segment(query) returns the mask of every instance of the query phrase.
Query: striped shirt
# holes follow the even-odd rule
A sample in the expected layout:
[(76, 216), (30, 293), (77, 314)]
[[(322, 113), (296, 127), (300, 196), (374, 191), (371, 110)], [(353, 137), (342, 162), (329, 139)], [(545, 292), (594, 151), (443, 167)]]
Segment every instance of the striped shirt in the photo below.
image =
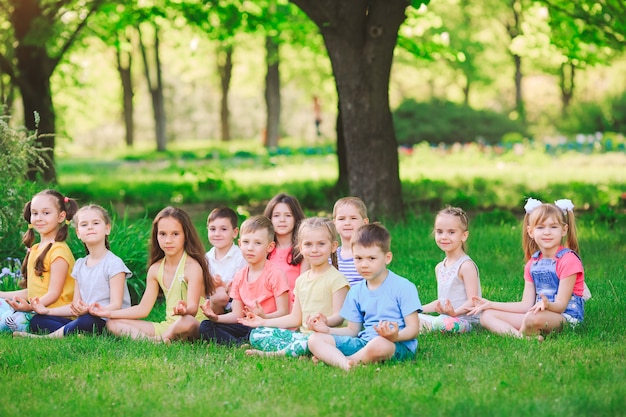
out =
[(353, 258), (344, 259), (341, 255), (341, 246), (337, 250), (338, 265), (338, 269), (347, 279), (350, 286), (353, 286), (363, 280), (362, 276), (357, 272), (354, 262)]

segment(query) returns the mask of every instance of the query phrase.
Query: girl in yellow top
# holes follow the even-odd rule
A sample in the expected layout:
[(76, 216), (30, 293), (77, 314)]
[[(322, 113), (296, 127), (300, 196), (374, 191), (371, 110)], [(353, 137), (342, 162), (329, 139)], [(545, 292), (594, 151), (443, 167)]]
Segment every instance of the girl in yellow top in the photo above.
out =
[[(125, 335), (135, 338), (147, 338), (159, 341), (169, 341), (175, 339), (193, 339), (199, 336), (198, 330), (200, 322), (206, 318), (199, 307), (204, 302), (205, 298), (213, 293), (215, 285), (210, 274), (204, 248), (188, 214), (180, 208), (166, 207), (157, 214), (152, 226), (149, 268), (147, 274), (146, 289), (139, 304), (125, 309), (109, 311), (96, 304), (90, 309), (90, 313), (97, 316), (108, 318), (107, 327), (109, 331), (117, 335)], [(166, 319), (158, 323), (142, 320), (149, 315), (156, 301), (160, 289), (164, 292), (166, 303)]]
[[(3, 312), (0, 322), (0, 330), (43, 332), (53, 332), (67, 323), (68, 318), (33, 314), (28, 300), (38, 297), (42, 305), (49, 307), (63, 306), (71, 303), (74, 291), (74, 281), (70, 276), (75, 260), (73, 255), (66, 242), (68, 235), (68, 225), (79, 207), (75, 200), (66, 197), (54, 190), (47, 189), (38, 193), (25, 205), (23, 216), (29, 227), (23, 238), (23, 243), (29, 248), (22, 265), (22, 274), (26, 282), (26, 289), (0, 293), (0, 308)], [(36, 232), (39, 236), (39, 242), (34, 244)]]
[[(295, 300), (290, 314), (281, 317), (263, 318), (249, 311), (245, 317), (239, 319), (239, 323), (255, 328), (248, 337), (253, 348), (245, 352), (250, 355), (279, 356), (290, 356), (295, 357), (310, 354), (306, 343), (310, 334), (309, 324), (310, 320), (320, 320), (333, 327), (342, 325), (344, 320), (339, 313), (349, 289), (348, 281), (342, 273), (337, 270), (337, 232), (334, 224), (330, 219), (316, 217), (303, 220), (298, 231), (299, 250), (311, 268), (298, 277), (295, 284)], [(299, 327), (299, 332), (289, 329)], [(329, 259), (333, 262), (331, 266)]]

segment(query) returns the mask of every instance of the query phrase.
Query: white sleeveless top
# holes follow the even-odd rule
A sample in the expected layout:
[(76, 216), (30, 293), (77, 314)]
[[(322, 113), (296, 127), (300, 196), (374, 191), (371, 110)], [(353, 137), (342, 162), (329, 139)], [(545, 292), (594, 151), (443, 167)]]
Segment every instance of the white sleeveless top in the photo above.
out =
[[(453, 265), (445, 266), (447, 258), (438, 264), (435, 269), (437, 282), (437, 293), (439, 301), (443, 304), (448, 298), (455, 310), (467, 301), (467, 295), (464, 283), (458, 276), (458, 272), (461, 266), (464, 262), (469, 261), (473, 263), (478, 273), (478, 268), (468, 255), (460, 257)], [(478, 296), (482, 298), (480, 282), (479, 278)], [(463, 315), (462, 317), (468, 319), (475, 319), (478, 317), (472, 316), (467, 316)]]

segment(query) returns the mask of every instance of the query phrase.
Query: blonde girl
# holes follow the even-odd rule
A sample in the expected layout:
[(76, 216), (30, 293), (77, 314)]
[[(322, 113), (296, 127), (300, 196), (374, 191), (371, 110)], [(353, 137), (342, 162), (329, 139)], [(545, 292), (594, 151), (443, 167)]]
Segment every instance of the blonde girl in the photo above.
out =
[[(135, 338), (147, 338), (157, 341), (169, 341), (175, 339), (193, 339), (198, 337), (199, 322), (205, 318), (199, 307), (214, 290), (214, 283), (210, 275), (204, 249), (197, 233), (189, 216), (184, 210), (173, 207), (166, 207), (158, 213), (153, 222), (151, 236), (149, 268), (147, 274), (146, 289), (139, 304), (125, 309), (110, 311), (97, 304), (90, 309), (91, 314), (110, 319), (107, 323), (108, 330), (117, 335), (125, 335)], [(166, 316), (164, 321), (156, 322), (141, 320), (149, 315), (161, 290), (165, 294)]]
[[(46, 307), (57, 307), (70, 304), (74, 293), (74, 280), (70, 278), (70, 272), (74, 265), (75, 259), (66, 242), (68, 235), (68, 225), (78, 209), (76, 201), (64, 196), (56, 190), (47, 189), (38, 193), (24, 206), (23, 217), (28, 224), (28, 229), (23, 238), (23, 242), (28, 248), (22, 267), (22, 275), (25, 280), (25, 289), (8, 292), (0, 292), (0, 309), (4, 309), (0, 323), (0, 330), (43, 332), (53, 332), (65, 324), (62, 320), (38, 314), (33, 315), (32, 308), (28, 300), (37, 298), (39, 303)], [(36, 232), (39, 236), (39, 242), (35, 244)]]
[(280, 193), (272, 198), (268, 203), (264, 211), (264, 215), (270, 219), (274, 228), (275, 234), (275, 249), (268, 255), (268, 260), (285, 272), (290, 290), (290, 307), (294, 300), (293, 291), (295, 287), (295, 282), (299, 275), (308, 268), (307, 264), (298, 248), (298, 237), (297, 232), (301, 222), (305, 217), (304, 213), (298, 200), (294, 197), (284, 193)]
[[(435, 273), (437, 284), (437, 299), (423, 306), (423, 313), (419, 314), (421, 326), (420, 332), (437, 331), (455, 333), (462, 333), (470, 331), (474, 325), (479, 324), (479, 315), (469, 316), (468, 312), (474, 308), (473, 297), (481, 297), (481, 288), (478, 267), (467, 254), (466, 244), (469, 234), (469, 223), (467, 215), (461, 208), (447, 206), (436, 215), (433, 233), (437, 245), (445, 254), (445, 258), (435, 268)], [(436, 313), (437, 315), (427, 314)]]
[[(301, 224), (298, 233), (298, 246), (299, 250), (311, 268), (298, 277), (294, 289), (295, 300), (290, 314), (272, 319), (264, 319), (249, 311), (244, 318), (239, 319), (239, 323), (255, 328), (250, 335), (250, 344), (254, 348), (245, 352), (251, 355), (293, 356), (294, 357), (308, 354), (307, 340), (310, 333), (307, 320), (322, 320), (329, 326), (334, 327), (343, 324), (343, 319), (339, 314), (349, 288), (347, 278), (337, 270), (336, 252), (338, 245), (336, 228), (330, 219), (317, 217), (305, 219)], [(299, 332), (288, 330), (299, 327)], [(332, 265), (328, 262), (329, 258), (333, 261)]]
[(583, 321), (585, 300), (590, 297), (584, 281), (584, 269), (578, 254), (578, 243), (572, 202), (568, 200), (558, 200), (552, 205), (530, 198), (525, 206), (522, 240), (525, 257), (527, 261), (524, 271), (524, 291), (521, 301), (504, 303), (491, 301), (476, 297), (474, 313), (482, 312), (481, 321), (482, 326), (495, 333), (508, 334), (520, 337), (536, 337), (542, 341), (545, 334), (562, 329), (565, 323), (577, 324)]
[[(97, 303), (104, 309), (111, 311), (130, 307), (130, 296), (126, 281), (132, 274), (121, 259), (110, 251), (109, 237), (111, 230), (111, 218), (105, 209), (97, 205), (90, 205), (80, 208), (74, 217), (77, 237), (84, 243), (87, 255), (77, 260), (71, 274), (75, 281), (75, 289), (73, 299), (71, 304), (53, 308), (49, 308), (43, 305), (38, 297), (31, 299), (31, 305), (36, 313), (40, 315), (55, 316), (67, 322), (63, 326), (45, 337), (58, 338), (78, 332), (100, 334), (104, 328), (106, 323), (105, 319), (89, 314), (89, 308)], [(13, 336), (36, 336), (28, 333), (16, 332)], [(77, 316), (73, 321), (70, 316)]]

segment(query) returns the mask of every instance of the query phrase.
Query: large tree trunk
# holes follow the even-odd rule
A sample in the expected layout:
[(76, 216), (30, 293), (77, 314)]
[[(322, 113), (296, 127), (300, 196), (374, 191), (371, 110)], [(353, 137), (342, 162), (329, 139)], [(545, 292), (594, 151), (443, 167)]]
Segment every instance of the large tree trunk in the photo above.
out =
[(129, 52), (124, 52), (117, 43), (118, 47), (116, 48), (117, 66), (122, 86), (122, 95), (123, 117), (125, 128), (125, 142), (128, 148), (134, 146), (134, 103), (133, 99), (134, 95), (132, 76), (132, 54)]
[(222, 46), (218, 49), (218, 55), (217, 59), (218, 67), (218, 71), (220, 75), (221, 87), (220, 119), (221, 129), (221, 140), (225, 142), (230, 141), (231, 139), (229, 120), (230, 114), (228, 103), (228, 99), (233, 65), (232, 61), (233, 49), (232, 45), (230, 43)]
[(280, 93), (279, 54), (279, 44), (271, 36), (266, 36), (266, 60), (267, 64), (266, 85), (265, 97), (267, 110), (267, 115), (265, 137), (265, 146), (268, 148), (276, 148), (278, 144), (281, 106)]
[[(523, 88), (522, 81), (523, 77), (522, 66), (522, 57), (513, 53), (512, 56), (514, 63), (515, 72), (514, 76), (515, 92), (515, 108), (519, 120), (526, 124), (526, 114), (523, 96)], [(512, 20), (505, 23), (505, 27), (510, 37), (511, 41), (522, 34), (522, 8), (523, 6), (521, 0), (509, 0), (509, 4), (512, 14)]]
[(166, 120), (164, 100), (162, 77), (159, 49), (159, 36), (158, 27), (155, 23), (153, 26), (154, 32), (154, 68), (156, 80), (153, 82), (150, 73), (150, 64), (148, 60), (146, 48), (142, 39), (141, 31), (139, 31), (139, 41), (144, 63), (144, 70), (149, 90), (151, 95), (155, 128), (157, 151), (162, 152), (166, 150), (167, 141), (166, 136)]
[(561, 91), (562, 111), (562, 117), (566, 117), (568, 113), (570, 103), (574, 93), (575, 87), (575, 66), (572, 62), (561, 64), (560, 71), (560, 87)]
[(388, 217), (398, 219), (403, 218), (403, 211), (396, 139), (389, 104), (388, 90), (391, 65), (399, 27), (406, 17), (405, 10), (410, 2), (398, 0), (343, 1), (327, 0), (293, 0), (318, 26), (322, 34), (330, 57), (338, 93), (347, 155), (348, 181), (351, 194), (362, 198), (367, 205), (371, 218)]
[(349, 175), (346, 144), (343, 129), (343, 124), (341, 112), (341, 106), (338, 102), (338, 109), (336, 125), (336, 132), (337, 136), (336, 145), (336, 149), (338, 165), (338, 178), (335, 187), (338, 193), (343, 194), (349, 192)]
[(18, 83), (23, 103), (24, 119), (25, 127), (30, 131), (38, 131), (37, 144), (42, 150), (42, 156), (47, 166), (41, 167), (34, 167), (28, 173), (28, 178), (32, 180), (36, 179), (38, 169), (42, 171), (43, 180), (47, 182), (56, 182), (56, 172), (54, 162), (55, 134), (55, 117), (50, 86), (50, 79), (55, 63), (48, 55), (44, 42), (29, 42), (27, 38), (31, 30), (30, 23), (37, 21), (45, 23), (39, 3), (35, 1), (20, 1), (14, 3), (15, 8), (11, 17), (17, 42), (15, 49), (15, 55), (17, 63)]

